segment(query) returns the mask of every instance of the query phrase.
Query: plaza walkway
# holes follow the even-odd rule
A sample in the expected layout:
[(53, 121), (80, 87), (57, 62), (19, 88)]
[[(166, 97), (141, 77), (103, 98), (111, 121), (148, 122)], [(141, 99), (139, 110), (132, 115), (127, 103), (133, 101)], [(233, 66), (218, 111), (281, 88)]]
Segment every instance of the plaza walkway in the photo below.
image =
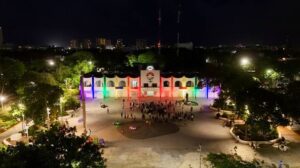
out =
[(12, 135), (13, 134), (17, 133), (22, 130), (22, 122), (19, 123), (14, 126), (10, 128), (4, 132), (0, 134), (0, 140), (1, 142), (6, 138)]
[[(206, 108), (202, 112), (196, 112), (195, 120), (177, 123), (181, 129), (178, 132), (157, 137), (140, 140), (136, 139), (129, 139), (120, 133), (113, 124), (116, 121), (122, 121), (120, 114), (122, 110), (122, 99), (108, 99), (101, 102), (109, 105), (109, 114), (105, 108), (100, 108), (100, 101), (98, 100), (87, 100), (87, 126), (93, 137), (104, 138), (107, 142), (108, 147), (104, 149), (104, 155), (107, 160), (108, 167), (119, 168), (180, 168), (199, 167), (200, 155), (197, 151), (198, 146), (202, 145), (202, 158), (209, 152), (218, 152), (233, 153), (235, 145), (237, 148), (237, 153), (245, 159), (250, 160), (256, 158), (264, 160), (265, 162), (277, 164), (279, 160), (283, 160), (285, 164), (288, 163), (290, 167), (300, 167), (300, 163), (299, 159), (300, 153), (300, 143), (289, 143), (290, 148), (287, 152), (283, 152), (269, 145), (255, 150), (249, 146), (236, 143), (229, 133), (229, 128), (222, 126), (222, 121), (214, 119), (215, 113)], [(79, 134), (83, 132), (81, 112), (78, 112), (74, 118), (68, 118), (69, 126), (77, 126)], [(21, 129), (21, 125), (17, 125), (0, 136), (1, 139)], [(195, 111), (199, 111), (202, 106), (206, 107), (212, 101), (202, 100), (198, 100), (200, 106), (194, 108)], [(283, 135), (288, 138), (288, 134), (292, 135), (290, 131), (282, 131), (287, 133)], [(130, 102), (126, 101), (125, 110)]]
[(283, 137), (287, 140), (291, 142), (300, 143), (300, 134), (292, 130), (287, 127), (279, 126), (277, 129)]

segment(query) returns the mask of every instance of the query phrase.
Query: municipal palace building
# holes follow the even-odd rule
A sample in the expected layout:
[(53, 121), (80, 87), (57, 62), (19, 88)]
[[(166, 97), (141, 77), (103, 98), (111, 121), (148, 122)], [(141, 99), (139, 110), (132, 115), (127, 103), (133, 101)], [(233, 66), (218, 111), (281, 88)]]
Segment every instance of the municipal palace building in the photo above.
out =
[(127, 98), (159, 97), (160, 98), (176, 98), (180, 97), (185, 98), (187, 97), (192, 98), (217, 98), (219, 94), (220, 90), (220, 86), (208, 86), (208, 79), (198, 77), (196, 73), (165, 73), (155, 69), (153, 66), (148, 66), (145, 70), (141, 70), (139, 73), (133, 74), (123, 74), (97, 73), (85, 74), (83, 78), (84, 93), (86, 98), (97, 98), (99, 99), (111, 97), (116, 98), (120, 97)]

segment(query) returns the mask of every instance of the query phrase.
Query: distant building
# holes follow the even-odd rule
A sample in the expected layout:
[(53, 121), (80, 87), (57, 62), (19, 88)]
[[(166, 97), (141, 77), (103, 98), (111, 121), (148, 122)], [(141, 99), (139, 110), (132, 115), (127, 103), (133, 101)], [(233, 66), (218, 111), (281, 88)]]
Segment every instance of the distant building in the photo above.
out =
[(178, 43), (177, 46), (179, 48), (183, 48), (191, 50), (195, 47), (194, 46), (192, 42), (187, 42), (185, 43)]
[(97, 38), (96, 41), (96, 47), (98, 47), (105, 48), (107, 44), (106, 43), (106, 38)]
[(121, 49), (125, 47), (124, 42), (123, 44), (123, 39), (117, 39), (116, 46), (115, 45), (116, 49)]
[(71, 40), (69, 46), (71, 49), (76, 49), (80, 46), (78, 46), (78, 41), (76, 40)]
[(83, 46), (81, 46), (85, 49), (89, 49), (92, 48), (92, 43), (90, 39), (85, 39), (83, 42)]
[(106, 39), (106, 44), (105, 49), (112, 50), (115, 48), (112, 44), (112, 41), (110, 39)]
[(4, 45), (3, 44), (3, 36), (2, 27), (0, 27), (0, 46)]
[(145, 49), (147, 47), (147, 43), (145, 39), (136, 39), (136, 49), (139, 50)]
[(106, 39), (106, 46), (112, 46), (112, 41), (110, 39)]

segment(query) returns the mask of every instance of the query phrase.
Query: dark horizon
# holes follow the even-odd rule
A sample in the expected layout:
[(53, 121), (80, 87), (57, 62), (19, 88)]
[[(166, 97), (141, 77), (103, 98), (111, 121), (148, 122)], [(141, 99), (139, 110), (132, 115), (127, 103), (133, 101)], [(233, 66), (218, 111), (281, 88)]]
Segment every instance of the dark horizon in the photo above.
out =
[[(0, 0), (0, 25), (3, 29), (4, 43), (47, 45), (59, 45), (66, 46), (71, 39), (75, 39), (82, 40), (88, 38), (94, 42), (96, 38), (103, 37), (114, 40), (118, 38), (122, 38), (126, 44), (134, 44), (136, 39), (146, 39), (151, 43), (155, 42), (158, 37), (158, 10), (160, 5), (162, 12), (162, 18), (161, 39), (163, 44), (172, 44), (176, 43), (176, 33), (178, 29), (177, 22), (177, 14), (178, 2), (167, 0), (159, 2), (155, 1), (122, 0), (100, 1), (93, 0), (89, 2), (80, 1), (72, 2), (63, 2), (55, 0), (43, 2), (34, 0), (27, 2), (12, 0)], [(295, 45), (300, 44), (300, 25), (297, 18), (300, 14), (297, 8), (300, 4), (300, 2), (285, 2), (281, 0), (216, 0), (212, 1), (206, 0), (189, 0), (181, 2), (181, 24), (179, 28), (181, 33), (181, 42), (187, 42), (191, 41), (198, 45), (239, 44), (284, 44), (289, 43)]]

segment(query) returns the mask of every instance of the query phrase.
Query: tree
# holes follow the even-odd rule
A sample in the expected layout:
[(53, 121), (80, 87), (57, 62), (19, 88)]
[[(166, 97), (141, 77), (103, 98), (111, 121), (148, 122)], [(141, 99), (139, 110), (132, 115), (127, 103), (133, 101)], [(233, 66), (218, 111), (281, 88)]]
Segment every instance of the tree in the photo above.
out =
[(23, 104), (19, 103), (20, 104), (15, 103), (11, 105), (11, 110), (9, 111), (10, 115), (14, 117), (15, 118), (21, 118), (25, 111), (25, 106)]
[(274, 88), (276, 87), (277, 81), (281, 75), (281, 73), (280, 72), (276, 72), (276, 71), (272, 69), (268, 69), (264, 72), (263, 76), (269, 86), (269, 88)]
[(65, 103), (65, 109), (69, 110), (72, 109), (70, 110), (75, 110), (79, 108), (80, 106), (80, 102), (76, 99), (73, 97), (68, 97), (68, 98)]
[(138, 63), (145, 64), (152, 64), (157, 63), (157, 60), (155, 54), (151, 52), (145, 52), (147, 53), (143, 53), (138, 56)]
[(94, 62), (94, 57), (93, 53), (86, 51), (78, 51), (76, 52), (75, 52), (71, 55), (66, 57), (65, 61), (66, 65), (74, 65), (78, 63), (79, 62), (81, 62), (87, 60), (85, 61), (90, 61)]
[[(61, 68), (58, 74), (63, 74), (65, 82), (66, 83), (68, 83), (68, 87), (67, 85), (66, 87), (78, 88), (80, 81), (80, 75), (83, 73), (88, 73), (94, 70), (95, 64), (94, 57), (92, 53), (84, 51), (78, 51), (67, 57), (66, 58), (65, 62), (63, 63), (66, 65), (61, 67)], [(65, 66), (70, 67), (72, 67), (70, 69), (66, 68)], [(59, 77), (60, 81), (62, 78), (63, 77)]]
[(24, 92), (24, 101), (26, 108), (25, 112), (25, 116), (34, 120), (35, 124), (43, 124), (46, 119), (47, 113), (47, 108), (50, 108), (50, 114), (52, 109), (53, 110), (54, 110), (58, 103), (60, 98), (63, 93), (63, 91), (57, 86), (53, 86), (48, 84), (40, 83), (33, 83), (35, 84), (30, 84), (25, 87)]
[[(127, 61), (129, 66), (133, 67), (136, 64), (153, 64), (158, 63), (158, 61), (157, 57), (153, 52), (149, 51), (149, 52), (142, 53), (137, 56), (133, 54), (127, 56)], [(162, 63), (164, 62), (160, 61), (159, 60), (160, 64), (164, 64)]]
[(233, 154), (215, 153), (209, 153), (207, 156), (206, 160), (208, 160), (211, 164), (213, 168), (261, 168), (262, 166), (256, 161), (250, 162), (242, 160), (242, 158), (236, 154), (231, 155)]
[(291, 82), (287, 87), (287, 91), (285, 95), (283, 97), (285, 98), (283, 99), (284, 105), (284, 111), (286, 111), (286, 113), (292, 117), (297, 120), (300, 118), (300, 101), (299, 97), (300, 93), (300, 82), (298, 81), (293, 81), (295, 82)]
[(261, 120), (265, 120), (270, 121), (270, 122), (273, 126), (275, 128), (279, 125), (287, 125), (288, 123), (287, 119), (284, 118), (283, 115), (282, 107), (279, 96), (277, 94), (267, 90), (260, 88), (250, 88), (243, 94), (245, 98), (242, 100), (246, 101), (243, 103), (246, 104), (249, 108), (251, 118), (258, 121)]
[(0, 94), (4, 92), (5, 91), (6, 92), (15, 93), (16, 89), (18, 88), (20, 79), (21, 79), (24, 74), (26, 70), (24, 64), (17, 60), (16, 60), (9, 58), (5, 58), (0, 57)]
[(31, 82), (37, 83), (41, 83), (50, 85), (54, 86), (59, 84), (58, 83), (54, 77), (51, 73), (42, 72), (40, 73), (41, 72), (32, 71), (28, 71), (24, 76), (24, 81), (28, 83), (33, 83)]
[(127, 56), (128, 64), (130, 67), (133, 67), (135, 63), (136, 64), (138, 61), (138, 57), (136, 55), (132, 54), (131, 54)]
[(15, 147), (11, 146), (6, 149), (2, 149), (0, 152), (0, 167), (12, 168), (15, 167), (25, 167), (23, 168), (37, 167), (50, 168), (55, 167), (72, 168), (70, 167), (79, 168), (105, 168), (105, 160), (102, 156), (103, 152), (98, 145), (91, 142), (90, 137), (86, 136), (76, 136), (76, 128), (72, 127), (68, 128), (64, 126), (52, 125), (50, 130), (43, 132), (41, 132), (35, 137), (32, 145), (26, 145), (22, 143), (17, 144)]

